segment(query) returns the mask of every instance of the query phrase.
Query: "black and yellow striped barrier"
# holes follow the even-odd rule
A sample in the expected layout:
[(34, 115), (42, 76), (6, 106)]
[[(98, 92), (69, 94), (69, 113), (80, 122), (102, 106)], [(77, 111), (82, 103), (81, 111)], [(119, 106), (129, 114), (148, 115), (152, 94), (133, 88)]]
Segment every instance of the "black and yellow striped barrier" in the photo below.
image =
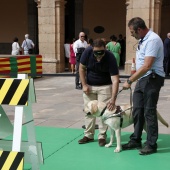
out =
[(0, 151), (0, 170), (23, 170), (24, 160), (24, 152), (4, 151)]
[(29, 79), (14, 79), (10, 78), (8, 79), (0, 79), (0, 105), (4, 104), (17, 106), (18, 105), (27, 105), (28, 97), (29, 83)]
[[(0, 111), (1, 115), (0, 122), (4, 127), (1, 128), (2, 134), (0, 132), (0, 139), (2, 139), (1, 136), (6, 137), (6, 135), (11, 134), (11, 128), (9, 128), (10, 122), (7, 118), (6, 114), (1, 105), (11, 105), (15, 106), (15, 117), (12, 130), (13, 134), (13, 140), (9, 142), (11, 144), (7, 144), (6, 140), (3, 144), (3, 140), (0, 140), (0, 147), (4, 150), (10, 150), (12, 145), (12, 150), (11, 152), (1, 151), (0, 154), (0, 170), (22, 170), (24, 162), (31, 164), (32, 168), (36, 170), (40, 170), (39, 164), (43, 164), (44, 163), (42, 151), (42, 146), (37, 144), (35, 134), (33, 117), (32, 110), (32, 103), (36, 102), (35, 90), (34, 86), (33, 79), (28, 79), (24, 73), (23, 75), (18, 75), (18, 78), (0, 78)], [(28, 142), (25, 143), (24, 147), (21, 148), (21, 142), (23, 146), (22, 135), (22, 119), (24, 113), (25, 123), (28, 134)], [(25, 158), (23, 153), (23, 152), (25, 153)], [(2, 124), (2, 122), (5, 123), (6, 124)], [(19, 151), (17, 152), (12, 152), (14, 151)]]

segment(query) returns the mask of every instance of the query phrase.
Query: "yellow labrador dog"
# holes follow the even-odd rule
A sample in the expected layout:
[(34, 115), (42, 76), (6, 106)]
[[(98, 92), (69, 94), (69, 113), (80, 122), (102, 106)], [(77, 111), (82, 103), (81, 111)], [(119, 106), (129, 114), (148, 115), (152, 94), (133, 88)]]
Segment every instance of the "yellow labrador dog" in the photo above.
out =
[[(124, 128), (130, 126), (132, 123), (133, 125), (133, 118), (131, 113), (131, 109), (132, 109), (130, 105), (127, 105), (117, 106), (115, 110), (111, 111), (108, 110), (105, 103), (103, 102), (98, 102), (97, 100), (93, 100), (88, 103), (86, 108), (84, 108), (85, 113), (89, 115), (90, 116), (96, 117), (100, 117), (101, 116), (104, 121), (104, 123), (108, 125), (110, 127), (111, 133), (110, 138), (110, 142), (104, 146), (107, 147), (111, 147), (114, 140), (114, 133), (115, 131), (117, 142), (117, 146), (114, 152), (120, 152), (122, 148), (121, 147), (121, 128)], [(162, 118), (158, 111), (157, 110), (157, 115), (158, 119), (161, 123), (167, 127), (169, 126), (167, 122)], [(146, 127), (144, 127), (144, 128), (146, 132)]]

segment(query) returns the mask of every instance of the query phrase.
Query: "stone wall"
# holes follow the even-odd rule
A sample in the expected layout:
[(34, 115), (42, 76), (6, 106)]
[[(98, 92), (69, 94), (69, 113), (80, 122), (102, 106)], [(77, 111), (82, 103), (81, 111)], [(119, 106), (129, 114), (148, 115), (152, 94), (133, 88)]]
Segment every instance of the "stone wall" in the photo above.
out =
[(159, 34), (160, 32), (160, 15), (161, 5), (161, 1), (157, 0), (126, 0), (127, 9), (126, 24), (126, 33), (127, 37), (126, 42), (126, 55), (125, 72), (126, 74), (130, 74), (132, 59), (133, 58), (135, 58), (135, 55), (138, 41), (133, 37), (131, 35), (128, 27), (128, 23), (131, 18), (135, 17), (139, 17), (143, 18), (148, 28), (150, 28), (154, 31)]
[(64, 53), (64, 4), (64, 0), (39, 0), (38, 3), (38, 11), (39, 31), (39, 52), (43, 57), (43, 72), (46, 73), (50, 73), (63, 72), (65, 68)]

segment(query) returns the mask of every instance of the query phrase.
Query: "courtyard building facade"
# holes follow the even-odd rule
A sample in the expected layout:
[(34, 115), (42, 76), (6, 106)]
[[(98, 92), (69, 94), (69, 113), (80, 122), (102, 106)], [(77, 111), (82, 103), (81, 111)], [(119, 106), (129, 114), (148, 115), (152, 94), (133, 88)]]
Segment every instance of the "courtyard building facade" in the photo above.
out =
[(9, 54), (11, 53), (11, 46), (13, 38), (17, 36), (21, 44), (24, 39), (24, 35), (28, 33), (35, 44), (35, 53), (40, 53), (43, 57), (43, 73), (57, 73), (65, 71), (67, 60), (64, 53), (64, 43), (74, 38), (78, 38), (79, 32), (84, 31), (88, 38), (96, 39), (97, 38), (105, 38), (108, 42), (111, 35), (117, 35), (122, 34), (126, 39), (126, 50), (125, 69), (125, 73), (129, 74), (131, 66), (132, 60), (135, 56), (135, 46), (138, 42), (133, 38), (131, 36), (127, 24), (130, 19), (137, 16), (143, 18), (150, 29), (159, 34), (163, 41), (166, 37), (167, 33), (170, 32), (170, 24), (169, 20), (170, 16), (170, 0), (120, 0), (122, 1), (114, 0), (37, 0), (18, 0), (12, 1), (0, 0), (0, 16), (2, 23), (0, 29), (0, 55)]

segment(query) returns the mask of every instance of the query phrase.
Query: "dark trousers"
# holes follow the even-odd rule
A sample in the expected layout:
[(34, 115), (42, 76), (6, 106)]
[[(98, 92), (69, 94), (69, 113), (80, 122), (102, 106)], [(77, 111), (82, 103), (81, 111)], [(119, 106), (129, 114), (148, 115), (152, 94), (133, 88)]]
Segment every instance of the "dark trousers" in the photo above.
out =
[(80, 80), (79, 75), (79, 67), (80, 61), (78, 59), (76, 62), (76, 69), (75, 82), (76, 86), (80, 85), (79, 84), (79, 78)]
[(170, 55), (169, 57), (165, 57), (164, 60), (164, 70), (166, 75), (168, 76), (170, 72)]
[(136, 85), (133, 95), (133, 109), (134, 127), (134, 133), (130, 136), (130, 140), (132, 141), (141, 142), (141, 138), (144, 124), (146, 121), (147, 137), (147, 145), (148, 145), (154, 148), (158, 148), (156, 142), (158, 138), (158, 124), (156, 111), (157, 107), (157, 103), (159, 96), (159, 92), (164, 83), (164, 78), (156, 74), (155, 78), (154, 78), (150, 75), (139, 80)]

